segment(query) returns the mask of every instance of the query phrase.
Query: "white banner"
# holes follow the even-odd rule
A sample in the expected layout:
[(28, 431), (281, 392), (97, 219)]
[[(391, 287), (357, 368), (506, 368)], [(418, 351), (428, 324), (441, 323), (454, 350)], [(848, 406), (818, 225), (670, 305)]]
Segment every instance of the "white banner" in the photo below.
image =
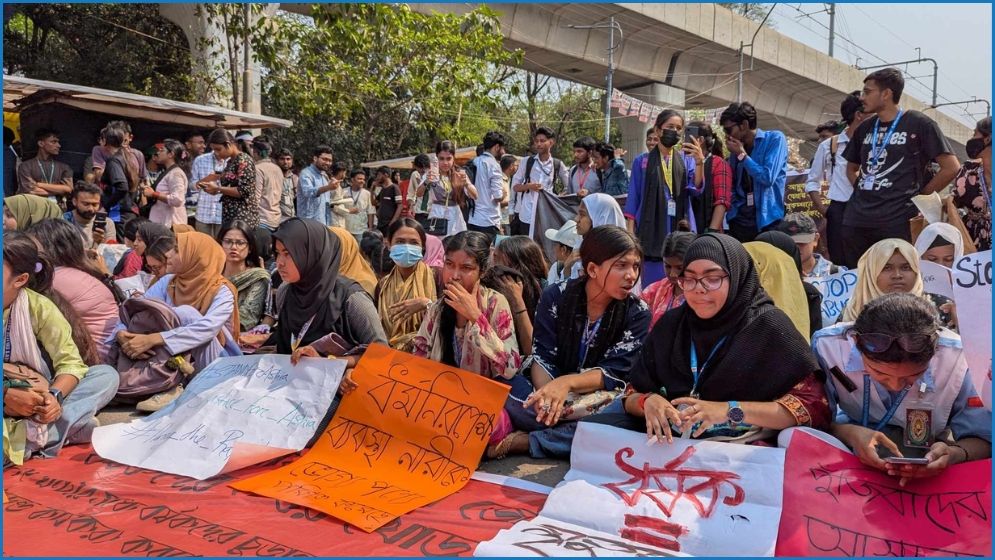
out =
[[(724, 556), (773, 556), (781, 508), (785, 450), (777, 448), (684, 440), (648, 446), (645, 434), (592, 423), (580, 422), (574, 439), (571, 456), (571, 470), (550, 495), (541, 513), (544, 518), (554, 520), (560, 528), (580, 527), (592, 534), (605, 535), (631, 546), (695, 555)], [(523, 554), (521, 541), (505, 540), (505, 548), (483, 547), (483, 553), (511, 556)], [(520, 523), (511, 529), (523, 538), (529, 536)], [(571, 548), (564, 546), (550, 556), (570, 555)], [(642, 555), (638, 550), (619, 555)]]
[(817, 287), (822, 295), (822, 307), (823, 327), (827, 327), (836, 323), (850, 299), (858, 278), (856, 270), (843, 270), (825, 278), (817, 279), (806, 279), (806, 281)]
[(961, 337), (972, 380), (978, 393), (989, 410), (992, 406), (991, 368), (992, 350), (991, 344), (992, 328), (992, 275), (991, 250), (967, 255), (956, 262), (952, 270), (954, 299), (956, 306), (957, 324)]
[(923, 280), (924, 288), (925, 292), (944, 296), (951, 299), (954, 299), (951, 276), (951, 270), (939, 264), (930, 261), (922, 260), (920, 263), (920, 274)]
[(123, 464), (192, 477), (202, 480), (303, 449), (314, 434), (330, 406), (345, 369), (346, 361), (309, 358), (301, 360), (295, 368), (286, 354), (219, 358), (194, 377), (181, 396), (158, 412), (126, 424), (117, 424), (96, 428), (92, 442), (97, 455)]

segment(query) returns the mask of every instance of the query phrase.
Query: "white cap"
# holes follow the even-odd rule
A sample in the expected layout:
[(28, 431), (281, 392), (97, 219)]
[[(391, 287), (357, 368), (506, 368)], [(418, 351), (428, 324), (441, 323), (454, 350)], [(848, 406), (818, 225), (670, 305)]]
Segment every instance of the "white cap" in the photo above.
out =
[(251, 133), (245, 132), (235, 137), (236, 140), (240, 140), (248, 142), (252, 142), (253, 138), (254, 138)]
[(575, 249), (579, 247), (581, 242), (581, 238), (576, 231), (577, 225), (574, 220), (568, 220), (558, 229), (547, 229), (545, 232), (545, 237), (553, 241)]

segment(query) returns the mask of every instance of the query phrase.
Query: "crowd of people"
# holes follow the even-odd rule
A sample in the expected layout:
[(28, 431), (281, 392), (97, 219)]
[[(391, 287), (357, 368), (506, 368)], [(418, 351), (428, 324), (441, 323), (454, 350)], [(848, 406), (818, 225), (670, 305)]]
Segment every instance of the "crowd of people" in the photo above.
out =
[[(36, 156), (18, 164), (16, 195), (4, 197), (4, 458), (11, 463), (55, 455), (64, 444), (89, 441), (100, 410), (114, 400), (154, 413), (177, 398), (189, 380), (216, 359), (256, 352), (345, 359), (348, 366), (326, 424), (343, 396), (358, 388), (353, 369), (369, 345), (377, 343), (509, 384), (510, 394), (485, 454), (489, 459), (524, 453), (536, 457), (568, 457), (577, 422), (600, 422), (643, 432), (655, 443), (690, 437), (772, 446), (791, 429), (804, 429), (853, 452), (866, 464), (906, 481), (939, 473), (950, 464), (990, 457), (991, 418), (968, 375), (953, 301), (925, 291), (918, 267), (923, 259), (950, 267), (969, 247), (987, 251), (991, 245), (991, 118), (979, 122), (962, 166), (935, 122), (920, 113), (899, 108), (904, 83), (898, 70), (884, 69), (867, 76), (863, 88), (841, 101), (842, 130), (819, 143), (806, 188), (826, 229), (808, 214), (785, 214), (786, 138), (782, 132), (757, 128), (757, 111), (748, 103), (733, 103), (720, 116), (721, 137), (705, 122), (687, 122), (680, 111), (663, 110), (646, 136), (646, 150), (626, 170), (624, 151), (586, 137), (574, 141), (571, 167), (551, 155), (557, 134), (540, 126), (525, 161), (506, 153), (507, 138), (497, 130), (485, 134), (472, 161), (459, 166), (454, 142), (440, 140), (431, 154), (416, 155), (406, 181), (387, 167), (369, 171), (337, 162), (329, 146), (315, 146), (305, 167), (295, 171), (295, 156), (261, 136), (220, 130), (157, 142), (149, 158), (132, 146), (132, 130), (123, 120), (108, 123), (75, 185), (72, 169), (58, 161), (59, 133), (39, 130)], [(858, 282), (839, 323), (829, 324), (821, 313), (821, 293), (811, 284), (846, 267), (857, 270)], [(914, 196), (948, 190), (956, 222), (931, 224), (913, 238)], [(535, 231), (539, 192), (579, 198), (577, 216), (557, 229)], [(925, 464), (897, 465), (887, 455), (925, 457)], [(122, 281), (140, 279), (140, 296), (121, 289)], [(545, 237), (554, 249), (549, 255), (538, 241)], [(818, 252), (823, 230), (829, 252)], [(930, 422), (912, 422), (928, 409)]]

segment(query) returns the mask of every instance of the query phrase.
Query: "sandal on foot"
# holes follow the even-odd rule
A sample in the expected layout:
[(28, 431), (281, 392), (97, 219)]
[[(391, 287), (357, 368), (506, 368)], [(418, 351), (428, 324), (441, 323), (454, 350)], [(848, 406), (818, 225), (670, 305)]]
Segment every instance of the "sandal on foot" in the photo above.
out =
[(493, 460), (499, 460), (507, 457), (513, 445), (523, 437), (527, 440), (528, 434), (522, 431), (513, 431), (495, 445), (488, 446), (486, 452), (486, 458)]

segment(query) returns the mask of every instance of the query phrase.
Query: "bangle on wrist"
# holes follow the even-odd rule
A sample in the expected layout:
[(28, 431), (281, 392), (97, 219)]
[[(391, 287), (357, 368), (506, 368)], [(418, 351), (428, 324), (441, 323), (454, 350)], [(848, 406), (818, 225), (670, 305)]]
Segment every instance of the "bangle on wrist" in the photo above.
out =
[(514, 310), (512, 311), (515, 315), (523, 313), (527, 311), (527, 308), (525, 308), (518, 310)]
[(956, 448), (960, 449), (963, 453), (964, 454), (964, 458), (963, 462), (965, 462), (965, 463), (970, 461), (970, 457), (969, 453), (966, 448), (958, 444), (953, 444), (948, 447)]
[(645, 403), (648, 398), (653, 394), (650, 393), (643, 393), (637, 401), (637, 405), (640, 411), (645, 411)]

